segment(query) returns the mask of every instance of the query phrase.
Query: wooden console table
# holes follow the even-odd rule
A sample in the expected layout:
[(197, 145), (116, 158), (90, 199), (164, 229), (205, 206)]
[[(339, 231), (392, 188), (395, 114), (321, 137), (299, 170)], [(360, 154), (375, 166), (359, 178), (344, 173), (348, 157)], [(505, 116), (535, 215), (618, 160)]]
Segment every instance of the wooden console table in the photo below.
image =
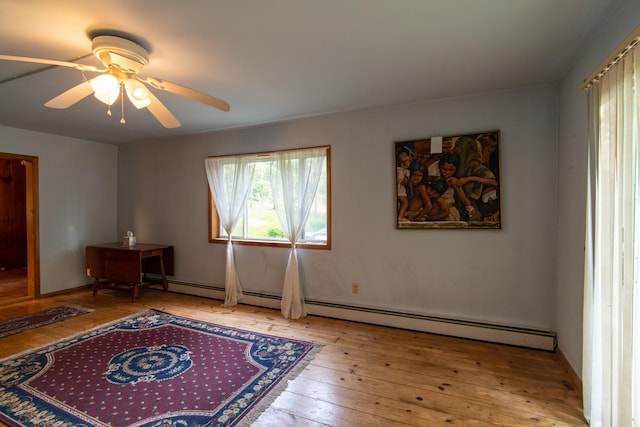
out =
[[(172, 276), (174, 272), (173, 246), (150, 244), (137, 244), (133, 246), (124, 246), (120, 242), (87, 246), (86, 255), (87, 275), (94, 278), (93, 289), (93, 296), (97, 294), (98, 289), (104, 284), (114, 287), (120, 285), (125, 285), (133, 288), (133, 300), (138, 299), (140, 287), (161, 282), (164, 290), (168, 289), (167, 275)], [(161, 275), (161, 281), (148, 279), (147, 273)]]

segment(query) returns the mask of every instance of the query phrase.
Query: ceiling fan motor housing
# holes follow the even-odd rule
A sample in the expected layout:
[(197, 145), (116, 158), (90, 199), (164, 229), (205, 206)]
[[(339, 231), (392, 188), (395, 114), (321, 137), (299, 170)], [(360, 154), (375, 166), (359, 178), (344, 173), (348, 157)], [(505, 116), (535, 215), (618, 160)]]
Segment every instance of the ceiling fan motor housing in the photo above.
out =
[(95, 56), (107, 67), (114, 67), (126, 73), (131, 73), (136, 74), (145, 66), (149, 64), (149, 54), (146, 49), (134, 42), (120, 37), (110, 36), (98, 36), (92, 39), (92, 49)]

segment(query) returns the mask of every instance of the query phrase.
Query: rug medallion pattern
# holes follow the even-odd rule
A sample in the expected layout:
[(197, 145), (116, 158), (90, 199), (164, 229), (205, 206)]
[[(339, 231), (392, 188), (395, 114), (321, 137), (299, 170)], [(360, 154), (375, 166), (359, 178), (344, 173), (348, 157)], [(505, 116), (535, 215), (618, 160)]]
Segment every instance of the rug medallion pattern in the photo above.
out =
[(286, 385), (286, 380), (299, 372), (320, 347), (313, 343), (276, 337), (222, 326), (155, 311), (148, 311), (86, 332), (27, 353), (0, 360), (0, 420), (12, 426), (123, 426), (147, 427), (234, 426), (246, 424), (259, 415)]

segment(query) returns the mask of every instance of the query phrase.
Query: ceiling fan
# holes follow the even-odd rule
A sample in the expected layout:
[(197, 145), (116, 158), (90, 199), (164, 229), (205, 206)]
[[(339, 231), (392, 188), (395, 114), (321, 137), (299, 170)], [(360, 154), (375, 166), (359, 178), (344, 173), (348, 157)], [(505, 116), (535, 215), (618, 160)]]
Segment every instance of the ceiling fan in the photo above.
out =
[[(145, 85), (182, 96), (224, 111), (230, 111), (230, 106), (226, 101), (172, 82), (153, 77), (143, 78), (137, 75), (149, 62), (149, 53), (145, 48), (134, 42), (120, 36), (98, 35), (92, 39), (92, 52), (106, 68), (102, 69), (89, 65), (63, 61), (0, 54), (0, 60), (27, 62), (67, 67), (82, 71), (85, 81), (48, 100), (44, 105), (51, 108), (65, 109), (92, 94), (108, 106), (107, 114), (111, 115), (110, 107), (120, 98), (124, 110), (124, 93), (138, 110), (146, 107), (157, 120), (166, 128), (175, 128), (181, 125), (179, 121), (153, 93)], [(87, 80), (83, 72), (99, 73), (97, 77)], [(120, 123), (125, 123), (123, 114)]]

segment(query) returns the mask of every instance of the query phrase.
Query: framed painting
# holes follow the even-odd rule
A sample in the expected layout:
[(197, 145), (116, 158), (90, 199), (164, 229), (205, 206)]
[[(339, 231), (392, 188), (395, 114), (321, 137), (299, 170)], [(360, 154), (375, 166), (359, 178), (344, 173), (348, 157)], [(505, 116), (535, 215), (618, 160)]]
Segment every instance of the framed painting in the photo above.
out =
[(437, 136), (394, 143), (396, 187), (395, 198), (397, 229), (501, 229), (500, 158), (500, 130), (495, 130), (461, 135)]

